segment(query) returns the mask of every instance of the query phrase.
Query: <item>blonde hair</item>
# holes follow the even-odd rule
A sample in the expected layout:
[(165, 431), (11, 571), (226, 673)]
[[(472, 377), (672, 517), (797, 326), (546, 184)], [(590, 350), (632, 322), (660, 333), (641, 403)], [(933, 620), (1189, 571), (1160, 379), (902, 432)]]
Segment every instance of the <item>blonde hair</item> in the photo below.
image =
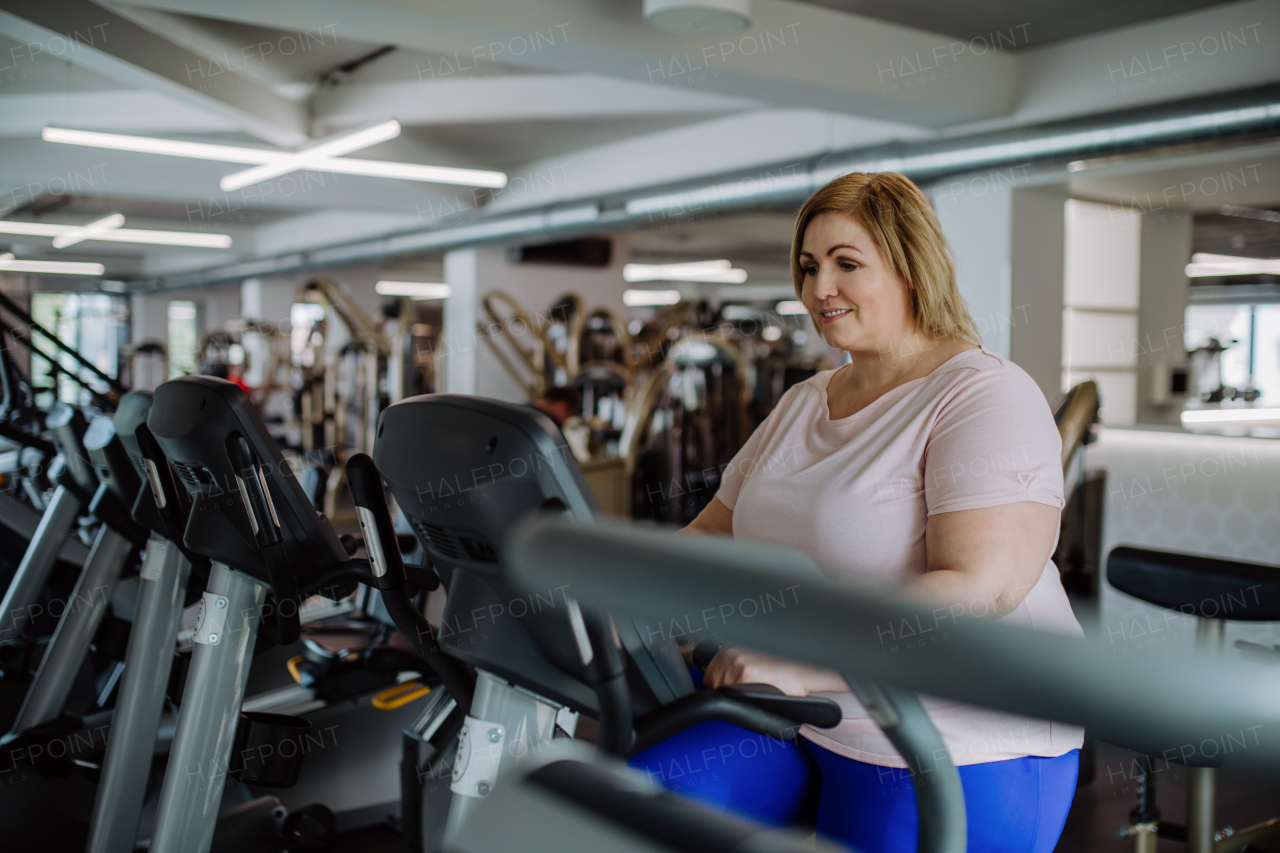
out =
[(897, 172), (852, 173), (836, 178), (815, 192), (804, 204), (797, 215), (791, 253), (791, 269), (797, 297), (801, 293), (804, 275), (799, 258), (806, 230), (813, 218), (822, 213), (833, 212), (852, 217), (869, 232), (892, 269), (907, 284), (917, 329), (931, 338), (958, 337), (977, 343), (980, 339), (973, 320), (958, 289), (952, 252), (935, 214), (926, 197), (912, 181)]

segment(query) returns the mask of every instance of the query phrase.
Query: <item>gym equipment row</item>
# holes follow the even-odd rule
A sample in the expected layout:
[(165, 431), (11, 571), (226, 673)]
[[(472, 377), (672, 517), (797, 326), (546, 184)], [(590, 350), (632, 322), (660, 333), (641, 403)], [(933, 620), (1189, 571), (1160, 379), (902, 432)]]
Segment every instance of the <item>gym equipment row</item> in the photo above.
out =
[[(564, 820), (525, 824), (556, 830), (558, 849), (600, 844), (601, 820), (612, 837), (668, 846), (696, 826), (718, 842), (794, 850), (794, 840), (732, 818), (712, 817), (615, 764), (559, 751), (583, 714), (597, 720), (599, 753), (620, 759), (705, 719), (725, 720), (770, 737), (793, 738), (800, 725), (834, 725), (832, 702), (786, 697), (762, 685), (696, 692), (672, 638), (645, 629), (658, 620), (757, 590), (802, 584), (806, 605), (725, 627), (724, 639), (840, 670), (907, 761), (920, 768), (921, 850), (963, 850), (964, 809), (955, 768), (936, 759), (941, 742), (912, 690), (1012, 712), (1085, 724), (1100, 738), (1158, 756), (1226, 728), (1258, 731), (1260, 744), (1231, 757), (1242, 763), (1274, 769), (1279, 758), (1271, 671), (1262, 665), (1153, 657), (1136, 673), (1080, 641), (964, 619), (938, 654), (889, 660), (879, 653), (875, 624), (928, 617), (903, 604), (827, 583), (805, 557), (783, 549), (606, 526), (580, 469), (547, 418), (525, 407), (445, 394), (406, 399), (381, 412), (370, 456), (353, 453), (344, 465), (368, 557), (357, 560), (305, 494), (252, 404), (234, 383), (207, 377), (184, 377), (124, 398), (114, 420), (99, 418), (79, 432), (78, 411), (68, 406), (45, 421), (63, 451), (64, 469), (40, 527), (67, 514), (49, 511), (94, 491), (99, 530), (79, 582), (113, 583), (143, 546), (139, 599), (112, 716), (90, 832), (90, 850), (127, 850), (143, 839), (153, 851), (208, 850), (217, 845), (328, 842), (336, 826), (332, 814), (317, 806), (287, 816), (272, 796), (253, 800), (232, 819), (218, 813), (229, 773), (261, 786), (294, 782), (303, 769), (297, 760), (247, 768), (232, 761), (248, 745), (279, 744), (307, 729), (301, 717), (242, 714), (253, 655), (301, 636), (301, 602), (338, 582), (378, 589), (387, 616), (417, 649), (368, 667), (418, 674), (431, 694), (417, 721), (405, 735), (403, 827), (423, 849), (498, 850), (526, 842), (504, 834), (504, 814), (564, 809)], [(1116, 552), (1109, 571), (1113, 584), (1172, 609), (1213, 585), (1249, 579), (1260, 591), (1247, 618), (1280, 620), (1280, 584), (1262, 567)], [(62, 614), (6, 742), (34, 745), (77, 724), (63, 713), (70, 669), (84, 659), (105, 607)], [(200, 602), (172, 742), (148, 839), (137, 835), (173, 654), (178, 618), (186, 601)], [(1272, 823), (1212, 841), (1212, 772), (1196, 773), (1199, 813), (1186, 828), (1189, 850), (1239, 850), (1272, 830)], [(384, 486), (430, 558), (430, 567), (406, 565)], [(419, 593), (443, 582), (449, 591), (439, 633), (424, 619)], [(1060, 414), (1082, 442), (1092, 415), (1086, 393)], [(1149, 843), (1160, 830), (1158, 820), (1135, 821), (1135, 843)], [(17, 602), (35, 582), (29, 567), (5, 591)], [(62, 532), (35, 537), (27, 555), (48, 554)], [(483, 471), (465, 500), (446, 485)]]

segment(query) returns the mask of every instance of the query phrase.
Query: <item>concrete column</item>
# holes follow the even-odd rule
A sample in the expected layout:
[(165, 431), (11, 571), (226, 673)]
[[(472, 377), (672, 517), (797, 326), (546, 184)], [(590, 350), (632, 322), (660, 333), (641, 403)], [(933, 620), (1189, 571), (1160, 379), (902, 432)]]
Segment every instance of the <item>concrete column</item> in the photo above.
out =
[(1141, 345), (1138, 355), (1137, 402), (1137, 423), (1180, 425), (1181, 400), (1177, 399), (1167, 405), (1155, 406), (1151, 404), (1152, 381), (1155, 376), (1167, 377), (1167, 367), (1186, 366), (1186, 356), (1183, 340), (1183, 327), (1189, 291), (1189, 281), (1184, 272), (1185, 265), (1190, 262), (1192, 245), (1192, 216), (1190, 211), (1166, 209), (1142, 216), (1140, 241), (1138, 338)]
[(1062, 391), (1063, 278), (1065, 254), (1065, 186), (1057, 185), (1013, 190), (1010, 249), (1011, 257), (1011, 288), (1008, 325), (1010, 340), (1010, 358), (1030, 374), (1050, 402)]
[(167, 306), (169, 300), (166, 295), (154, 295), (132, 294), (130, 300), (132, 343), (137, 344), (147, 340), (159, 341), (167, 346), (168, 327)]
[(976, 324), (984, 346), (1011, 359), (1030, 374), (1050, 401), (1061, 391), (1065, 186), (1027, 187), (1025, 168), (960, 177), (928, 190), (945, 234), (954, 251), (958, 284)]
[(478, 252), (474, 248), (448, 251), (444, 259), (444, 279), (453, 292), (444, 302), (443, 319), (443, 331), (436, 373), (441, 379), (441, 390), (447, 393), (472, 394), (477, 393), (477, 340), (475, 332), (478, 315), (479, 286), (478, 281)]
[(931, 193), (941, 226), (954, 251), (958, 285), (978, 328), (984, 346), (1007, 357), (1011, 355), (1010, 319), (1012, 292), (1011, 256), (1012, 246), (1013, 191), (1011, 186), (991, 187), (989, 182), (978, 185), (976, 178), (969, 180), (960, 179), (936, 187)]

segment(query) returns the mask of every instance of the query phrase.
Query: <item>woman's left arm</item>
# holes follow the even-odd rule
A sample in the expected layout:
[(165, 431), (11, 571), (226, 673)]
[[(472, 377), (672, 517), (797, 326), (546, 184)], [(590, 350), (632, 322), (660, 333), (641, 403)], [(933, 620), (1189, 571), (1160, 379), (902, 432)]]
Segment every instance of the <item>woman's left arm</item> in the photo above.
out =
[(1014, 610), (1023, 600), (1040, 578), (1051, 553), (1060, 522), (1060, 509), (1043, 503), (1024, 501), (991, 507), (938, 513), (928, 517), (925, 534), (927, 572), (900, 589), (902, 595), (937, 606), (963, 605), (968, 616), (999, 616)]

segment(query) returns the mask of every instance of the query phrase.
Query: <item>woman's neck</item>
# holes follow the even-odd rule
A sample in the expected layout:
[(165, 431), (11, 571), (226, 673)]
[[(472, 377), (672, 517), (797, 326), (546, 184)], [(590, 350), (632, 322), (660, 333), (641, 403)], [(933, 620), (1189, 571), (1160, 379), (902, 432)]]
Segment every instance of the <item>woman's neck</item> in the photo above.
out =
[(929, 374), (943, 363), (961, 352), (976, 348), (975, 344), (959, 338), (930, 339), (921, 335), (900, 340), (895, 347), (874, 351), (849, 352), (853, 362), (837, 371), (829, 383), (827, 393), (830, 417), (837, 420), (849, 416), (866, 407), (893, 388)]
[[(887, 389), (927, 374), (939, 363), (939, 354), (953, 350), (954, 339), (940, 339), (930, 338), (919, 332), (894, 340), (891, 344), (871, 350), (850, 351), (851, 365), (841, 372), (844, 383), (849, 390), (858, 393)], [(948, 353), (941, 360), (952, 357)]]

